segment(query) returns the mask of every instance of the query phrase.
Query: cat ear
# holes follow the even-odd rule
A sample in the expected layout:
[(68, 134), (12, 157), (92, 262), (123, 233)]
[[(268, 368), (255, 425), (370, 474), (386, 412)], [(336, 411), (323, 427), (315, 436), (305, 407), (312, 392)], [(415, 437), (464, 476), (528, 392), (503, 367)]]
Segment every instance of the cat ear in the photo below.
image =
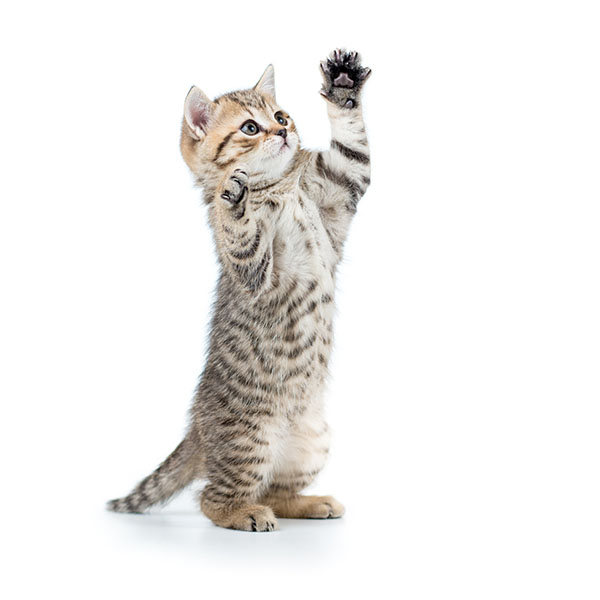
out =
[(213, 111), (213, 103), (197, 86), (192, 86), (186, 97), (184, 107), (184, 114), (185, 120), (193, 136), (199, 140), (203, 139), (206, 134), (208, 124)]
[(275, 90), (274, 69), (271, 63), (266, 69), (258, 82), (254, 87), (255, 90), (268, 94), (275, 98)]

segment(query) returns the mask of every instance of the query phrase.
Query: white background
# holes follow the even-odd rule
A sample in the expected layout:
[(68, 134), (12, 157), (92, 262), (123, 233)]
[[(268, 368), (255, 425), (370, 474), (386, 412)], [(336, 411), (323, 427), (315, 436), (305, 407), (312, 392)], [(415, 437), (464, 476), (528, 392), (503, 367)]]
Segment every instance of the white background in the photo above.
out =
[[(348, 598), (352, 592), (371, 598), (443, 599), (598, 598), (600, 593), (599, 457), (600, 261), (600, 23), (594, 2), (400, 2), (393, 5), (373, 2), (36, 2), (4, 3), (0, 18), (1, 82), (0, 184), (2, 529), (4, 598)], [(184, 429), (187, 409), (202, 366), (216, 266), (204, 208), (179, 153), (178, 140), (184, 95), (193, 83), (212, 96), (254, 84), (269, 61), (275, 64), (279, 103), (294, 116), (306, 146), (327, 147), (329, 133), (317, 62), (337, 45), (359, 50), (373, 71), (363, 99), (372, 148), (373, 183), (358, 210), (339, 277), (337, 344), (327, 402), (334, 438), (330, 463), (313, 489), (334, 494), (348, 507), (345, 519), (333, 522), (282, 521), (278, 533), (255, 535), (217, 529), (197, 511), (190, 492), (148, 517), (104, 513), (104, 501), (127, 492), (176, 446)]]

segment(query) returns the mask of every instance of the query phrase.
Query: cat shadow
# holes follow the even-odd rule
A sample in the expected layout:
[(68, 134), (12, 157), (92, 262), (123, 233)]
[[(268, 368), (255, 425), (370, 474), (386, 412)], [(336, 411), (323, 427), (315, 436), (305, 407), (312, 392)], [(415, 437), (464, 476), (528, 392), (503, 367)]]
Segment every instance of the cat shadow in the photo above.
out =
[(309, 520), (279, 519), (279, 529), (274, 532), (255, 533), (230, 530), (218, 527), (197, 510), (186, 507), (168, 507), (143, 514), (124, 514), (106, 513), (106, 526), (116, 543), (125, 542), (133, 548), (139, 545), (146, 547), (152, 546), (164, 548), (189, 555), (199, 555), (216, 566), (238, 562), (245, 565), (254, 562), (288, 563), (292, 561), (308, 564), (324, 560), (344, 546), (344, 519)]

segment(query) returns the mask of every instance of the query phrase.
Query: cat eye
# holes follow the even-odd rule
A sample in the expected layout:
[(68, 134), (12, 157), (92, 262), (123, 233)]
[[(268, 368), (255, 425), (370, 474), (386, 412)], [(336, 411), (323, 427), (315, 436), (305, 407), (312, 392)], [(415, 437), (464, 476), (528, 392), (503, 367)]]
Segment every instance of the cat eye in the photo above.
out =
[(287, 119), (284, 116), (283, 118), (283, 114), (279, 111), (274, 116), (277, 121), (280, 125), (287, 125), (288, 123)]
[(251, 120), (247, 120), (240, 128), (240, 130), (244, 133), (251, 136), (256, 135), (259, 131), (259, 127), (255, 121)]

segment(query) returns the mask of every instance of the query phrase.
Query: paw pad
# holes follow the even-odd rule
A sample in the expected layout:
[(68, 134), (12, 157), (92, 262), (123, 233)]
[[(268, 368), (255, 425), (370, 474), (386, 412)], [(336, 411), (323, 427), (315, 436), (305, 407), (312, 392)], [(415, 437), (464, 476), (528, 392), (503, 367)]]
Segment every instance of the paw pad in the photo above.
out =
[(332, 82), (335, 86), (352, 88), (354, 84), (354, 81), (344, 72), (343, 72)]
[(371, 73), (371, 69), (361, 66), (359, 53), (355, 52), (349, 52), (337, 49), (321, 64), (321, 68), (324, 80), (321, 94), (334, 103), (341, 107), (350, 108), (357, 106), (359, 93), (362, 86)]

